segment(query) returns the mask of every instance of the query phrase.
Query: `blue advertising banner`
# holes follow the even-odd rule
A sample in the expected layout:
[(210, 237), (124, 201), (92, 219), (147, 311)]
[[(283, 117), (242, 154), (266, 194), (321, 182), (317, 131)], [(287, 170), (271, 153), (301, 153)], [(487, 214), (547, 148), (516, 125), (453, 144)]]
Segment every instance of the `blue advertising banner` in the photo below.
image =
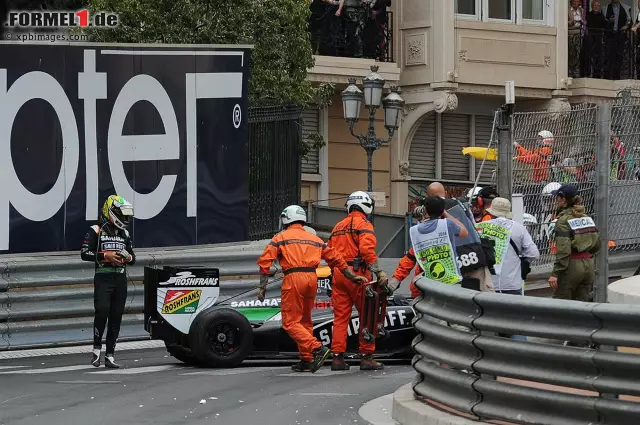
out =
[(248, 240), (248, 146), (247, 93), (251, 49), (246, 46), (190, 46), (106, 44), (26, 44), (0, 43), (0, 252), (9, 253), (78, 250), (88, 227), (98, 220), (106, 196), (117, 193), (134, 204), (135, 218), (129, 230), (137, 247), (179, 246)]

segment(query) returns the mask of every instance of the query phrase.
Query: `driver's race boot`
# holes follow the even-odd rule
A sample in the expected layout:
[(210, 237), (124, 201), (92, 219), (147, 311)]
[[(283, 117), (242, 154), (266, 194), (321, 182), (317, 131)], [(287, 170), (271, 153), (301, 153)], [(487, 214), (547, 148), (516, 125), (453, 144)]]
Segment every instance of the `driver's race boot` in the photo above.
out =
[(361, 356), (360, 369), (361, 370), (383, 370), (385, 366), (381, 363), (374, 360), (372, 354), (365, 354)]
[(331, 366), (331, 370), (334, 371), (340, 371), (349, 370), (350, 366), (345, 362), (343, 353), (335, 353), (334, 352)]
[(300, 360), (298, 363), (294, 364), (291, 368), (292, 371), (297, 372), (311, 372), (312, 370), (312, 362), (303, 360)]
[(120, 365), (115, 362), (113, 354), (107, 354), (109, 355), (105, 355), (105, 367), (108, 368), (115, 369), (119, 369), (120, 367)]
[(311, 363), (311, 373), (314, 373), (321, 368), (326, 360), (330, 353), (329, 349), (323, 346), (313, 352), (314, 359)]

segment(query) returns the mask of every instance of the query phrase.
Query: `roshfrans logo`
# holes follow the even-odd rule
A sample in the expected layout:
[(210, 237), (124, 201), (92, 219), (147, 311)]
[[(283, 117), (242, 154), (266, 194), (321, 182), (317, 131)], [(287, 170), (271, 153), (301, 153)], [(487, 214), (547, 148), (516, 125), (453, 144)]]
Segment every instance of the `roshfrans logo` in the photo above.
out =
[(180, 272), (175, 275), (170, 277), (167, 281), (163, 282), (159, 282), (159, 285), (166, 286), (219, 286), (219, 278), (198, 278), (190, 272)]
[(90, 27), (95, 28), (112, 28), (118, 26), (119, 18), (117, 14), (109, 12), (98, 12), (91, 14), (87, 8), (79, 11), (12, 11), (8, 13), (5, 26), (13, 28), (66, 28), (75, 27), (86, 28)]

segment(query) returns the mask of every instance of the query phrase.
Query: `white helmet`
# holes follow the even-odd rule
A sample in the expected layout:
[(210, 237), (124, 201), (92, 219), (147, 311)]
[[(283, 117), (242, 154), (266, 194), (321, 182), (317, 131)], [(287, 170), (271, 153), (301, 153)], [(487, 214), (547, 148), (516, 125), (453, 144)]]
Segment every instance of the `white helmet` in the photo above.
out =
[(543, 196), (551, 196), (553, 191), (559, 190), (562, 186), (562, 184), (557, 182), (551, 182), (553, 183), (549, 183), (543, 188), (542, 193)]
[(287, 225), (294, 222), (301, 222), (306, 223), (306, 213), (302, 207), (298, 205), (290, 205), (283, 210), (280, 216), (281, 217), (281, 221), (283, 225)]
[(546, 130), (543, 130), (538, 133), (538, 136), (542, 138), (542, 143), (546, 145), (548, 145), (552, 144), (554, 140), (554, 136), (551, 132)]
[(470, 188), (467, 192), (465, 196), (467, 199), (471, 199), (479, 195), (483, 188), (479, 186), (478, 186), (474, 188)]
[(350, 194), (345, 204), (348, 213), (350, 211), (352, 206), (357, 206), (367, 215), (371, 214), (374, 206), (374, 202), (368, 193), (361, 191), (357, 191)]
[(536, 225), (538, 224), (537, 219), (533, 215), (526, 213), (524, 213), (523, 216), (523, 224), (526, 225)]

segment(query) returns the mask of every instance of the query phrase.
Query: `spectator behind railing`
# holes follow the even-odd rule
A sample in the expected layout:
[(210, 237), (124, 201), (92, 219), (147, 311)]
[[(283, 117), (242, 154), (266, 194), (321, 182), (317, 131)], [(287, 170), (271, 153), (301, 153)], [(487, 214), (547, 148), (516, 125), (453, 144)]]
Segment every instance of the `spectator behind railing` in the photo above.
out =
[(616, 0), (607, 6), (606, 10), (602, 10), (600, 0), (592, 0), (590, 11), (586, 15), (586, 20), (579, 16), (581, 8), (577, 8), (579, 0), (573, 0), (569, 9), (569, 65), (568, 69), (570, 77), (579, 78), (601, 78), (615, 80), (636, 78), (636, 73), (640, 68), (640, 54), (637, 54), (639, 37), (635, 37), (640, 26), (637, 19), (636, 24), (632, 29), (633, 22), (625, 6)]
[(582, 63), (581, 58), (583, 57), (582, 44), (580, 43), (571, 42), (573, 39), (582, 37), (583, 21), (583, 9), (580, 0), (571, 0), (568, 15), (569, 57), (575, 59), (569, 62), (569, 74), (573, 76), (578, 76), (582, 74)]
[(607, 7), (605, 16), (608, 21), (612, 31), (608, 33), (607, 42), (607, 46), (609, 54), (608, 78), (613, 80), (617, 80), (621, 78), (621, 65), (625, 58), (624, 55), (625, 49), (628, 39), (625, 32), (629, 29), (630, 21), (629, 17), (625, 8), (620, 4), (620, 0), (613, 0)]
[(312, 13), (309, 22), (309, 32), (314, 54), (328, 56), (376, 59), (380, 61), (392, 61), (389, 43), (390, 34), (388, 34), (389, 22), (387, 9), (391, 4), (391, 0), (310, 0), (310, 6)]
[(594, 0), (591, 4), (591, 9), (587, 15), (587, 37), (586, 42), (587, 48), (582, 51), (586, 57), (581, 62), (585, 64), (584, 71), (586, 72), (581, 76), (587, 76), (600, 79), (605, 75), (604, 68), (604, 62), (602, 61), (604, 48), (604, 37), (605, 31), (609, 26), (608, 22), (602, 11), (600, 0)]

